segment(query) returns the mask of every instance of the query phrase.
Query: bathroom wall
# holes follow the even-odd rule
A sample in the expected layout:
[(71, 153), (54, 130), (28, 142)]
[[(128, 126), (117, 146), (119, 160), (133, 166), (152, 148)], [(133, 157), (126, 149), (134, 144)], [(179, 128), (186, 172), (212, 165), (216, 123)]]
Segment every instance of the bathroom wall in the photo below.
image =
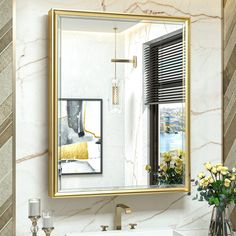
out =
[(12, 236), (14, 231), (13, 218), (14, 211), (13, 194), (13, 174), (12, 161), (14, 157), (13, 146), (13, 109), (13, 101), (14, 97), (13, 92), (13, 23), (12, 19), (13, 11), (13, 5), (12, 0), (0, 0), (0, 236)]
[(223, 44), (224, 48), (223, 55), (224, 61), (223, 70), (223, 83), (224, 105), (224, 159), (227, 165), (234, 166), (236, 165), (236, 157), (235, 159), (236, 151), (236, 39), (235, 41), (236, 35), (236, 2), (233, 0), (224, 1), (224, 21)]
[(17, 235), (25, 236), (29, 234), (30, 223), (27, 217), (27, 200), (31, 197), (38, 197), (42, 199), (44, 208), (53, 208), (55, 215), (55, 235), (63, 236), (65, 232), (99, 230), (100, 224), (108, 224), (112, 229), (115, 204), (121, 202), (127, 204), (133, 209), (133, 214), (123, 216), (123, 223), (126, 228), (128, 223), (137, 223), (139, 228), (173, 228), (187, 236), (193, 236), (206, 235), (208, 227), (211, 209), (205, 202), (192, 201), (195, 191), (195, 187), (192, 188), (192, 196), (181, 193), (133, 196), (68, 199), (50, 199), (47, 194), (47, 69), (47, 12), (51, 7), (56, 8), (137, 13), (139, 14), (146, 13), (163, 15), (186, 16), (191, 17), (191, 125), (191, 160), (192, 164), (191, 173), (192, 178), (196, 177), (198, 171), (202, 170), (202, 164), (207, 161), (221, 162), (222, 141), (221, 124), (221, 71), (221, 0), (185, 0), (181, 1), (167, 0), (142, 1), (126, 0), (115, 1), (111, 0), (94, 0), (90, 1), (76, 0), (60, 1), (36, 0), (32, 1), (18, 0), (16, 13), (17, 29), (16, 35), (17, 41), (16, 49), (17, 75), (16, 101), (17, 117), (16, 125), (17, 133), (17, 165), (16, 169), (17, 205)]

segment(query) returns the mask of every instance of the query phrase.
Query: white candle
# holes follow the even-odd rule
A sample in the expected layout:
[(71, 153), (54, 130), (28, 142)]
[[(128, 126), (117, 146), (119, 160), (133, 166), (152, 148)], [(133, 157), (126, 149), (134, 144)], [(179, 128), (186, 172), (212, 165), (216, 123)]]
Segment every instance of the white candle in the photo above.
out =
[(48, 211), (44, 211), (46, 212), (43, 212), (43, 217), (42, 215), (43, 223), (43, 228), (52, 228), (53, 226), (53, 219), (52, 212)]
[(29, 216), (40, 216), (41, 209), (39, 208), (41, 208), (40, 205), (41, 205), (40, 203), (40, 199), (36, 199), (37, 198), (33, 199), (29, 199), (29, 212), (28, 210)]

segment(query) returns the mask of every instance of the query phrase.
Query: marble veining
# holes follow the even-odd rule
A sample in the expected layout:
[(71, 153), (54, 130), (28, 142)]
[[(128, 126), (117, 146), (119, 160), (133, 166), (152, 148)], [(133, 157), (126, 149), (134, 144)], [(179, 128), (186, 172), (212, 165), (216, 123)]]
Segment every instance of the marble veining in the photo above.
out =
[[(137, 10), (138, 9), (147, 14), (162, 14), (166, 12), (162, 11), (157, 11), (148, 9), (144, 10), (143, 10), (141, 6), (145, 6), (146, 5), (151, 4), (158, 7), (165, 7), (173, 9), (178, 13), (189, 16), (194, 17), (202, 17), (202, 16), (206, 18), (223, 19), (219, 16), (210, 15), (203, 13), (199, 14), (195, 14), (181, 10), (181, 9), (174, 6), (175, 5), (161, 3), (156, 1), (148, 0), (143, 2), (139, 1), (132, 3), (128, 8), (123, 11), (126, 12), (133, 12)], [(168, 14), (167, 12), (166, 14)]]
[[(99, 230), (99, 226), (105, 222), (112, 228), (114, 209), (115, 204), (122, 202), (130, 206), (133, 210), (132, 215), (124, 215), (123, 222), (125, 226), (132, 222), (138, 222), (138, 228), (172, 228), (186, 236), (193, 236), (206, 235), (211, 209), (205, 203), (192, 201), (192, 197), (184, 193), (137, 196), (128, 196), (79, 199), (50, 199), (47, 195), (47, 79), (47, 30), (46, 19), (47, 11), (51, 8), (62, 8), (84, 10), (98, 10), (102, 11), (142, 13), (190, 17), (192, 23), (191, 34), (192, 38), (191, 45), (191, 129), (192, 140), (191, 160), (194, 164), (191, 170), (191, 178), (195, 178), (198, 171), (202, 170), (202, 164), (206, 161), (220, 162), (222, 145), (221, 140), (221, 39), (221, 1), (203, 0), (187, 0), (179, 1), (165, 0), (145, 1), (123, 0), (119, 1), (109, 0), (79, 1), (70, 0), (65, 2), (60, 2), (41, 0), (30, 1), (24, 0), (18, 0), (16, 4), (16, 20), (17, 24), (16, 41), (17, 80), (16, 87), (17, 119), (16, 124), (17, 134), (17, 166), (16, 173), (17, 195), (17, 235), (27, 236), (29, 232), (29, 222), (27, 218), (27, 200), (31, 197), (40, 197), (43, 202), (43, 208), (52, 208), (55, 212), (55, 233), (59, 236), (63, 236), (66, 232)], [(137, 129), (132, 136), (134, 141), (139, 136)], [(133, 158), (125, 157), (128, 163), (132, 164)], [(192, 196), (197, 190), (192, 187)], [(210, 71), (209, 68), (216, 68)]]
[(16, 164), (18, 164), (28, 160), (33, 159), (39, 157), (45, 157), (45, 155), (49, 153), (48, 152), (47, 150), (41, 153), (32, 154), (24, 157), (22, 157), (16, 160)]

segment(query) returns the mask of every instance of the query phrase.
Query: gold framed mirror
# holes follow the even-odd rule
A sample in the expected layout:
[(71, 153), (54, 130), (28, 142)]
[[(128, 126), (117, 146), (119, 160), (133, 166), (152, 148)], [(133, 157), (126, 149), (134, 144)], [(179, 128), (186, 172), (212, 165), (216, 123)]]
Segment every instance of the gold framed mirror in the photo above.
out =
[(49, 13), (49, 195), (54, 198), (142, 194), (164, 192), (190, 192), (190, 18), (182, 18), (144, 15), (60, 10), (52, 9)]

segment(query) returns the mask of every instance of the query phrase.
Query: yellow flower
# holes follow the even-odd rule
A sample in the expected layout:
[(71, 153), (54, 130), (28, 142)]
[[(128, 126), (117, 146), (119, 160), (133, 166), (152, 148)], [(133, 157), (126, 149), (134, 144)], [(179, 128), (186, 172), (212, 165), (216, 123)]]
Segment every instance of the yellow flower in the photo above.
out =
[(180, 158), (176, 158), (175, 160), (176, 166), (182, 166), (183, 162), (184, 161)]
[(236, 179), (235, 174), (232, 174), (230, 180), (233, 181)]
[(214, 165), (211, 170), (212, 173), (215, 174), (217, 173), (217, 169)]
[(207, 178), (209, 183), (213, 183), (214, 181), (213, 177), (211, 176), (210, 176)]
[(172, 157), (170, 153), (166, 152), (164, 153), (163, 154), (163, 158), (165, 162), (170, 162), (172, 159)]
[(175, 171), (177, 174), (181, 174), (182, 172), (182, 167), (180, 166), (181, 167), (177, 167), (176, 166)]
[(224, 186), (226, 187), (230, 187), (231, 181), (230, 180), (226, 178), (224, 181)]
[(165, 173), (167, 170), (167, 166), (163, 163), (160, 164), (160, 169), (164, 171)]
[(185, 154), (185, 152), (183, 150), (179, 149), (177, 151), (179, 157), (183, 157)]
[(202, 179), (205, 177), (205, 173), (204, 172), (200, 172), (198, 175), (199, 178)]
[(228, 174), (228, 167), (222, 166), (220, 172), (223, 176), (224, 175)]
[(199, 181), (199, 185), (200, 187), (204, 187), (204, 188), (208, 186), (209, 182), (208, 179), (204, 178)]
[(145, 168), (146, 171), (150, 171), (151, 170), (151, 166), (150, 165), (146, 165)]
[(210, 171), (212, 168), (213, 167), (211, 163), (209, 162), (208, 162), (204, 164), (205, 168)]
[(222, 167), (224, 166), (220, 163), (216, 165), (217, 172), (220, 172)]
[(236, 173), (236, 168), (234, 168), (236, 167), (232, 168), (232, 173)]

